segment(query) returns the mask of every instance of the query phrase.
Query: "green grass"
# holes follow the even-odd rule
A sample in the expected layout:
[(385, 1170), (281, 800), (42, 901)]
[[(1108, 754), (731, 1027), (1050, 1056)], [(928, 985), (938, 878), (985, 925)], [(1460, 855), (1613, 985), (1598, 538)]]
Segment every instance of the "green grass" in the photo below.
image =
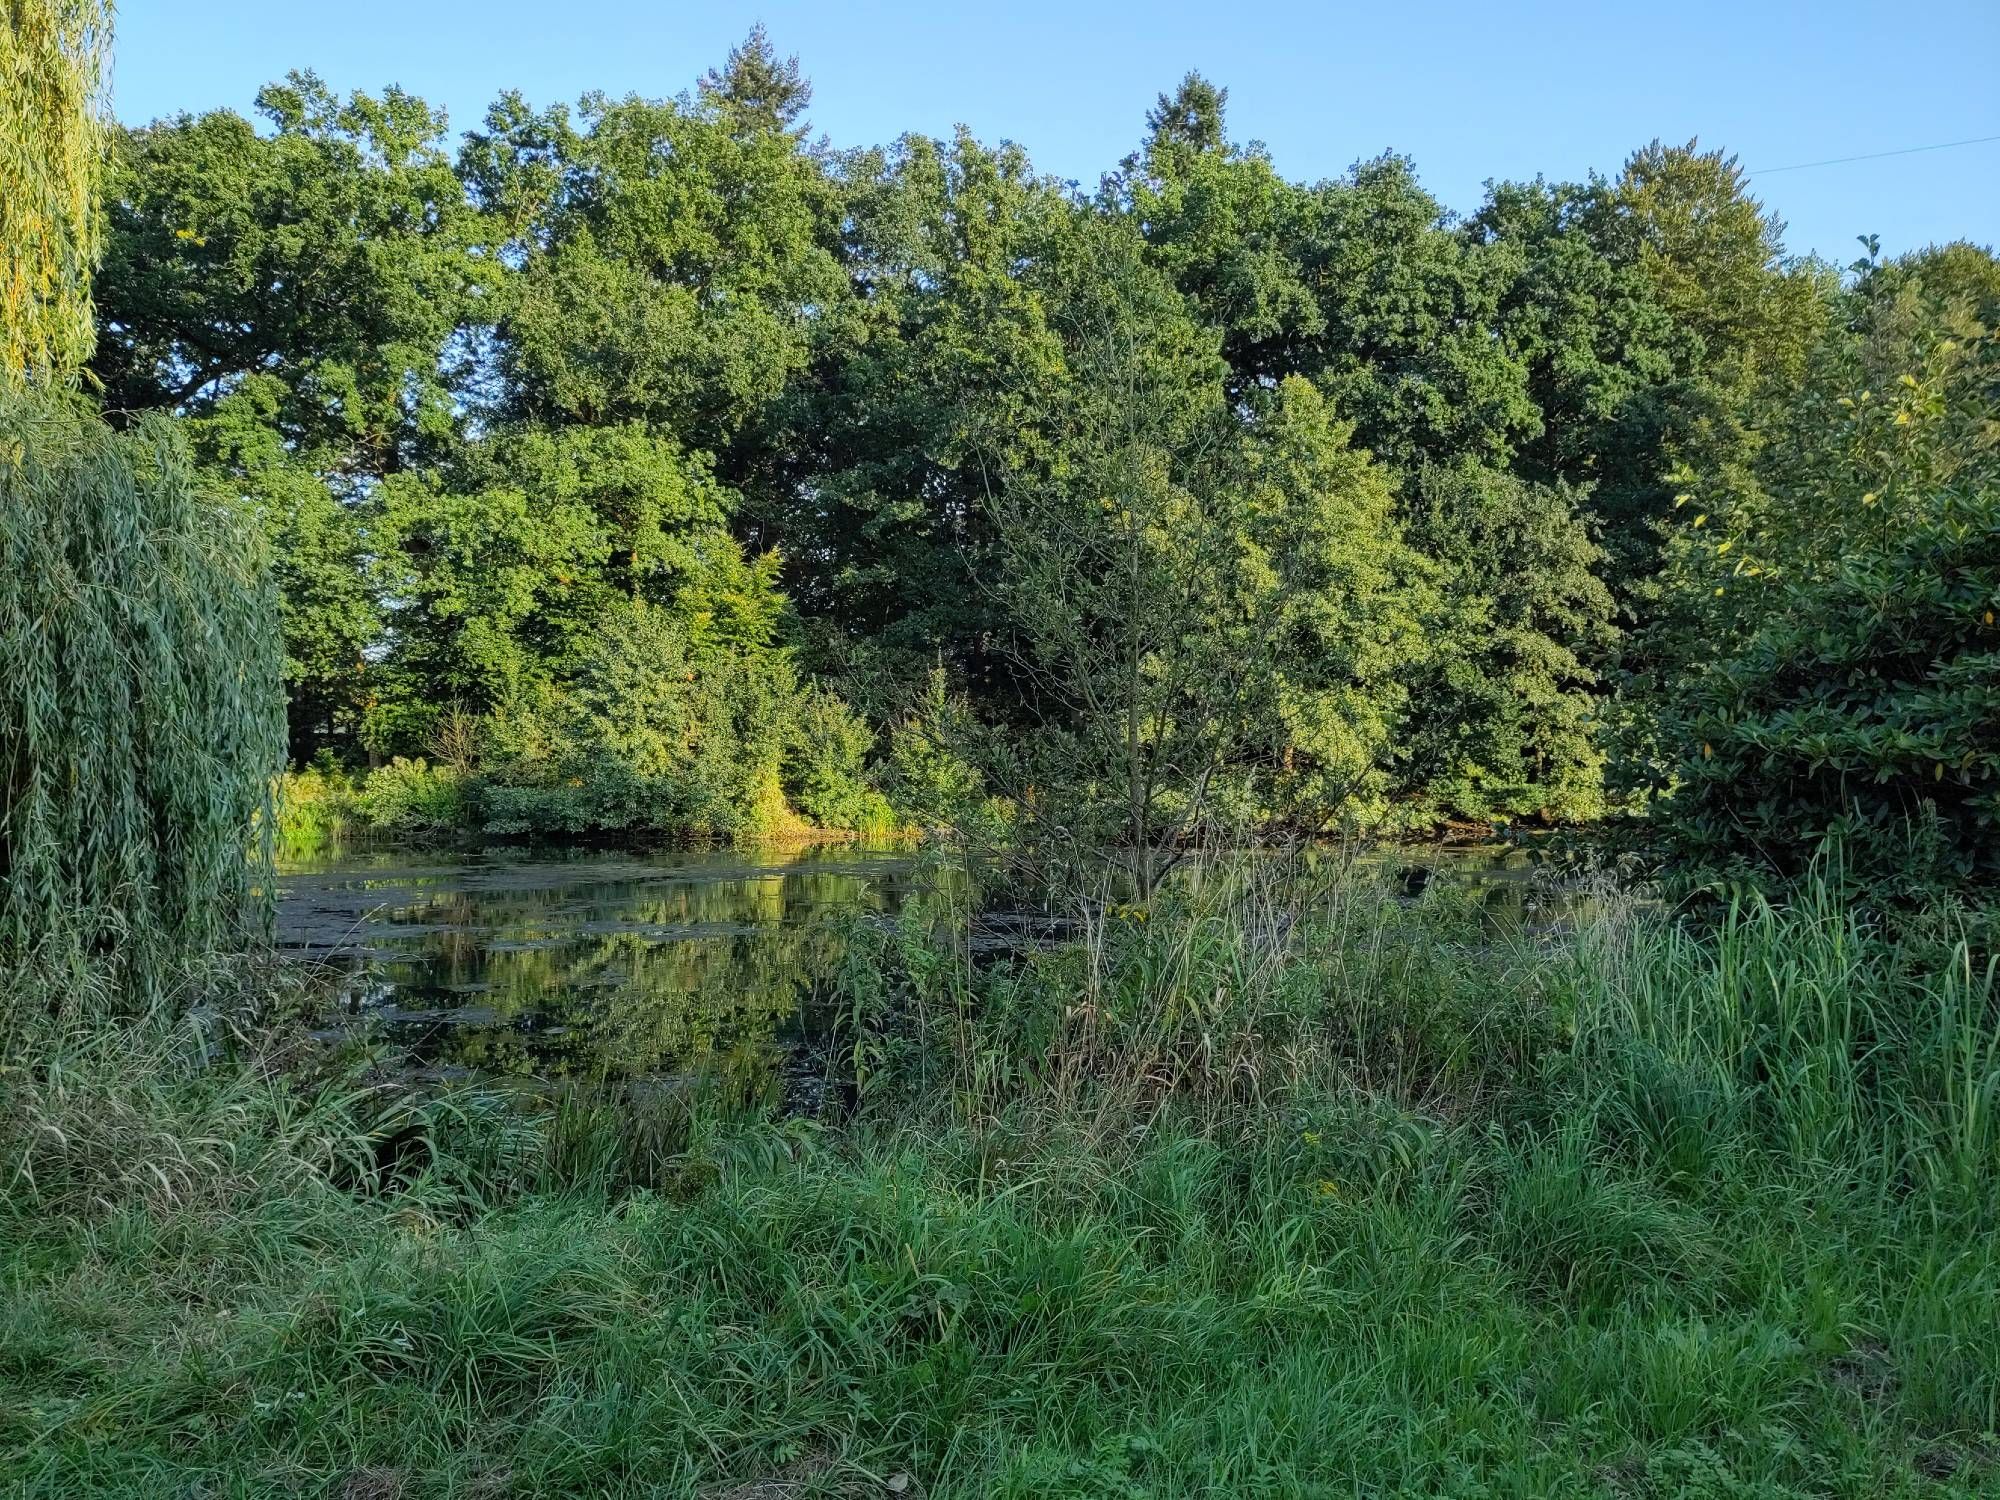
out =
[[(1641, 913), (1613, 912), (1569, 943), (1498, 942), (1445, 901), (1409, 913), (1356, 890), (1224, 887), (1118, 922), (1011, 978), (974, 977), (939, 921), (856, 957), (843, 1059), (863, 1077), (861, 1115), (848, 1127), (712, 1116), (688, 1100), (624, 1107), (578, 1099), (533, 1115), (481, 1094), (393, 1105), (350, 1080), (307, 1080), (259, 1044), (207, 1063), (185, 1029), (71, 1039), (7, 1080), (0, 1202), (0, 1488), (9, 1494), (1295, 1496), (1406, 1492), (1476, 1495), (1984, 1495), (2000, 1490), (1999, 1028), (1991, 973), (1947, 939), (1883, 943), (1831, 900), (1741, 912), (1704, 937)], [(376, 1141), (416, 1128), (426, 1148), (395, 1174), (378, 1171)]]

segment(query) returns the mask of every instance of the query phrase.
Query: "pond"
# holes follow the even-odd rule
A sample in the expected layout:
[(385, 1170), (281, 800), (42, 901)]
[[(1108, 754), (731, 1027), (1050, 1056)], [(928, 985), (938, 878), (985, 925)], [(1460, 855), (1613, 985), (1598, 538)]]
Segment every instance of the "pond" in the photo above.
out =
[[(320, 1033), (330, 1040), (364, 1037), (389, 1049), (403, 1066), (425, 1075), (654, 1076), (719, 1073), (752, 1090), (779, 1091), (812, 1066), (810, 1042), (826, 1028), (812, 1001), (842, 953), (843, 914), (892, 917), (922, 878), (909, 848), (832, 847), (632, 852), (501, 849), (454, 854), (387, 848), (341, 850), (280, 863), (278, 935), (287, 953), (319, 964), (329, 995)], [(1502, 926), (1535, 920), (1537, 897), (1527, 855), (1484, 852), (1394, 856), (1407, 889), (1439, 879), (1471, 885)]]

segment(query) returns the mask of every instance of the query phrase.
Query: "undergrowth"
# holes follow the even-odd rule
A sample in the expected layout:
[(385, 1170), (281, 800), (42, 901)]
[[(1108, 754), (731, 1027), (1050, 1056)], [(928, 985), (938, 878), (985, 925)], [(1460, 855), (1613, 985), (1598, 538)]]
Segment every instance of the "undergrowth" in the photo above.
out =
[(985, 962), (963, 911), (941, 899), (850, 949), (836, 1056), (856, 1104), (845, 1121), (727, 1115), (690, 1092), (519, 1100), (473, 1089), (426, 1097), (215, 1021), (59, 1038), (4, 1076), (0, 1164), (0, 1487), (21, 1495), (1350, 1495), (1978, 1495), (2000, 1487), (1999, 1019), (1992, 968), (1952, 935), (1890, 945), (1825, 892), (1786, 910), (1746, 905), (1706, 932), (1615, 904), (1575, 932), (1500, 936), (1442, 892), (1409, 906), (1357, 882), (1215, 880), (1143, 911), (1093, 912), (1073, 938), (1022, 962)]

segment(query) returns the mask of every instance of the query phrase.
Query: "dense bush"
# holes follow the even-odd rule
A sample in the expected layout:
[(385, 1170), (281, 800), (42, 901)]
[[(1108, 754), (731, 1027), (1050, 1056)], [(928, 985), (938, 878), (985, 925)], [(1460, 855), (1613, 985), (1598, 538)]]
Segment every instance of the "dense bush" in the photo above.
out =
[(890, 820), (886, 805), (869, 783), (865, 763), (874, 735), (833, 693), (800, 682), (788, 648), (775, 637), (785, 604), (764, 572), (751, 575), (749, 588), (718, 591), (716, 574), (701, 575), (669, 606), (633, 603), (610, 611), (566, 680), (497, 709), (479, 795), (487, 831), (752, 836), (789, 832), (804, 818), (824, 829), (884, 827)]
[(303, 853), (336, 841), (362, 824), (360, 779), (337, 765), (322, 760), (296, 771), (287, 771), (279, 778), (273, 799), (277, 846), (286, 853)]
[(457, 767), (397, 757), (368, 774), (358, 802), (363, 817), (370, 828), (403, 835), (426, 836), (461, 830), (470, 822), (473, 804), (468, 775)]
[(1862, 348), (1798, 405), (1756, 492), (1690, 496), (1680, 558), (1691, 640), (1666, 686), (1662, 753), (1675, 782), (1661, 811), (1660, 833), (1682, 879), (1794, 879), (1823, 858), (1877, 897), (1904, 902), (1941, 890), (1980, 891), (2000, 875), (2000, 602), (2000, 449), (1991, 418), (2000, 384), (2000, 340), (1977, 329), (1955, 340), (1933, 329), (1887, 350)]

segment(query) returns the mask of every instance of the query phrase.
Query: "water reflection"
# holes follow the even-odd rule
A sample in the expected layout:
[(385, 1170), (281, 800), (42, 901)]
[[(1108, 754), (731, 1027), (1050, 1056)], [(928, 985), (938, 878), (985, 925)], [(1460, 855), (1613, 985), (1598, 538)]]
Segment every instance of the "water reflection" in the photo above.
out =
[(802, 990), (839, 958), (839, 925), (823, 918), (842, 912), (892, 913), (910, 889), (914, 862), (906, 852), (842, 848), (837, 851), (538, 855), (510, 851), (441, 857), (382, 851), (297, 862), (280, 871), (279, 935), (291, 952), (324, 961), (335, 977), (328, 1033), (367, 1031), (423, 1067), (512, 1074), (651, 1075), (714, 1069), (754, 1087), (773, 1077), (772, 1062), (801, 1010)]
[[(332, 993), (324, 1028), (328, 1037), (364, 1036), (387, 1043), (402, 1060), (428, 1071), (545, 1076), (721, 1075), (746, 1092), (771, 1094), (780, 1086), (783, 1059), (798, 1060), (811, 991), (841, 957), (840, 913), (894, 914), (922, 877), (909, 850), (842, 847), (804, 850), (634, 853), (496, 851), (448, 856), (391, 849), (333, 853), (291, 863), (280, 872), (279, 935), (288, 950), (324, 964)], [(1362, 859), (1414, 901), (1440, 885), (1478, 904), (1497, 928), (1542, 928), (1563, 915), (1524, 851), (1370, 854)], [(1033, 941), (1027, 925), (995, 920), (989, 942)], [(1335, 851), (1319, 851), (1307, 863), (1344, 862)]]

